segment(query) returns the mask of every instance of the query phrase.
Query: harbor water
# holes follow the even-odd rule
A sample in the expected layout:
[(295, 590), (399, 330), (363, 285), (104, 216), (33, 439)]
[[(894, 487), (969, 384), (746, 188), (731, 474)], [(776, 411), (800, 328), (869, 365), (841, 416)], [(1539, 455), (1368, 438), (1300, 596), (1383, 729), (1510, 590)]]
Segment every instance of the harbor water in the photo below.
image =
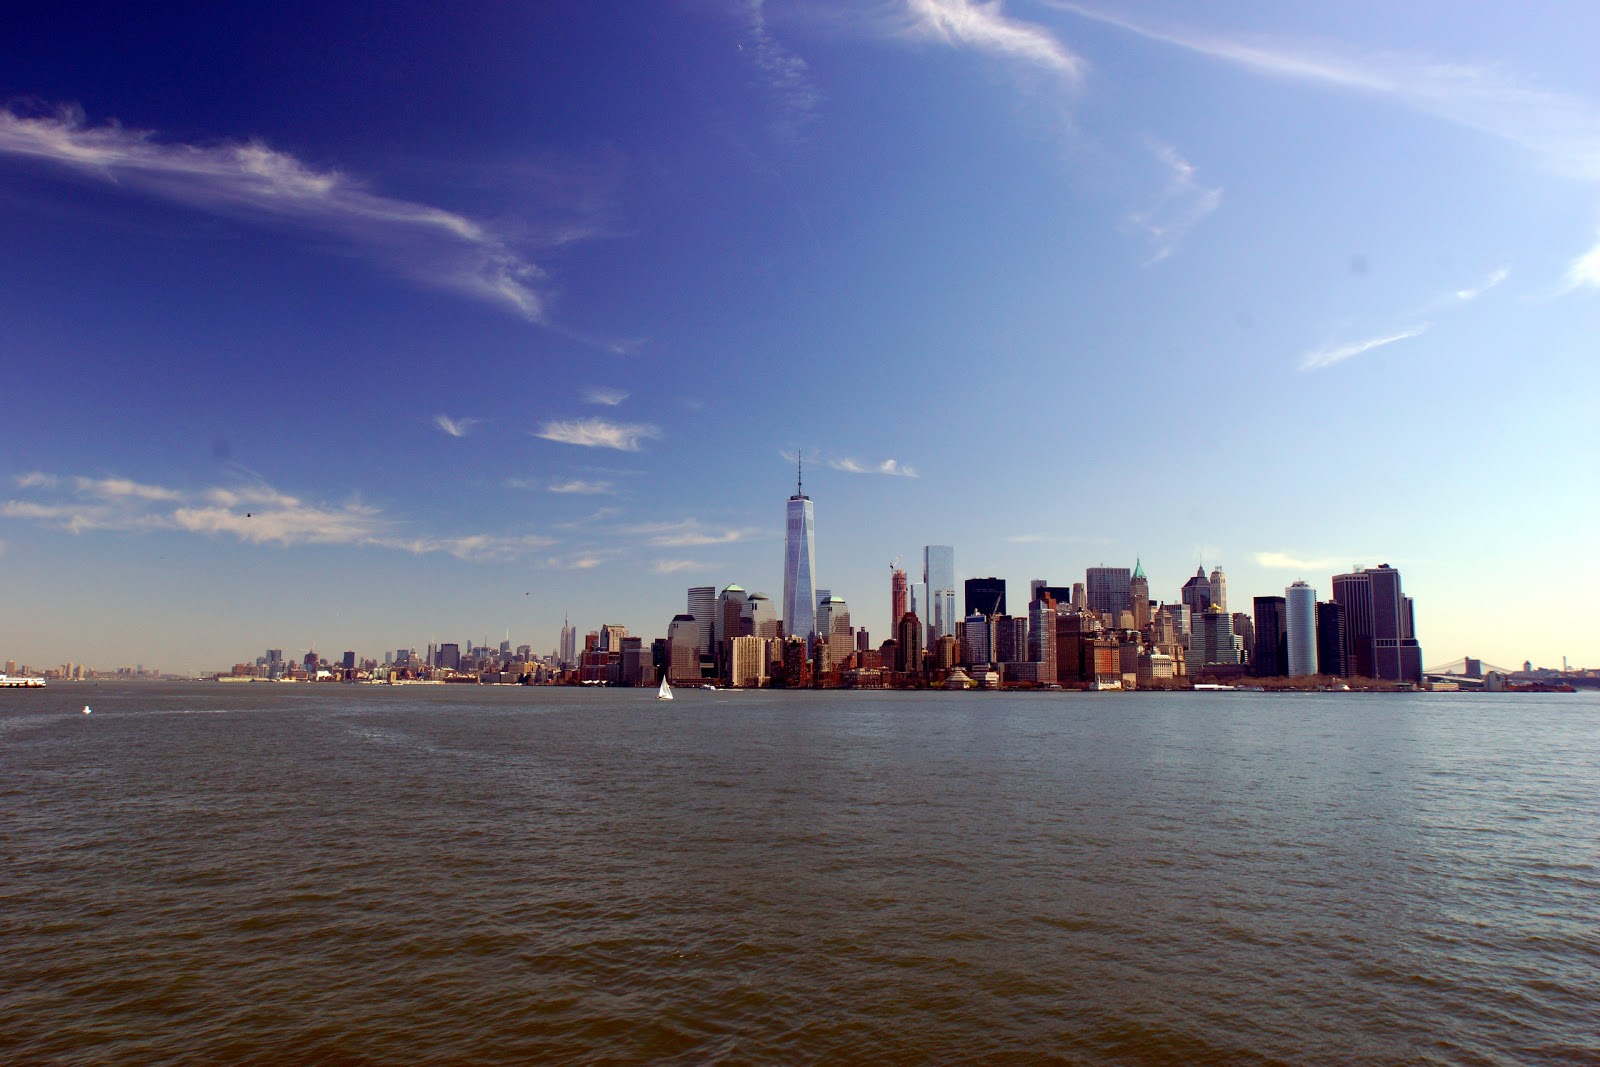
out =
[(1550, 1064), (1600, 1062), (1600, 694), (1041, 694), (680, 691), (670, 704), (648, 690), (186, 684), (84, 685), (0, 692), (0, 1060), (6, 1064), (831, 1063)]

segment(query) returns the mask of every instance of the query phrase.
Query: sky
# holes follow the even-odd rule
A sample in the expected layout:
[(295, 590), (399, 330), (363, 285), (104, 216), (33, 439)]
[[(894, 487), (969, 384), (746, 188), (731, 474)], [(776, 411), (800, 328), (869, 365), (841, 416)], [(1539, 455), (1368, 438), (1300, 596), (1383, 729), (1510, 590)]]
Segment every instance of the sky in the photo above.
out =
[(876, 643), (888, 635), (890, 561), (919, 578), (922, 545), (954, 545), (958, 577), (1000, 575), (1021, 612), (1030, 578), (1070, 584), (1090, 565), (1144, 566), (1154, 598), (1171, 602), (1197, 566), (1223, 566), (1234, 611), (1303, 577), (1327, 599), (1333, 573), (1386, 561), (1401, 570), (1428, 666), (1471, 655), (1502, 665), (1600, 665), (1600, 492), (1600, 70), (1591, 59), (1600, 13), (1592, 3), (1334, 4), (684, 0), (664, 3), (36, 5), (12, 13), (0, 42), (0, 656), (28, 663), (215, 669), (277, 649), (363, 654), (487, 637), (552, 650), (563, 620), (663, 637), (689, 586), (738, 584), (781, 599), (784, 507), (800, 452), (816, 514), (816, 584), (844, 597)]

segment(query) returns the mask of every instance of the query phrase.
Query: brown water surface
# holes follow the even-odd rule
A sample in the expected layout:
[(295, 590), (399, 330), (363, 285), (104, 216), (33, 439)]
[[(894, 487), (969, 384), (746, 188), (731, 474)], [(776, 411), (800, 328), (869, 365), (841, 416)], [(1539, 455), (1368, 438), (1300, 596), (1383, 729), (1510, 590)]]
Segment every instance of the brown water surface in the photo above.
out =
[(1600, 1062), (1600, 709), (1598, 696), (683, 693), (668, 705), (646, 691), (191, 684), (0, 691), (0, 1062), (77, 1064), (205, 1063), (920, 1062), (1463, 1064)]

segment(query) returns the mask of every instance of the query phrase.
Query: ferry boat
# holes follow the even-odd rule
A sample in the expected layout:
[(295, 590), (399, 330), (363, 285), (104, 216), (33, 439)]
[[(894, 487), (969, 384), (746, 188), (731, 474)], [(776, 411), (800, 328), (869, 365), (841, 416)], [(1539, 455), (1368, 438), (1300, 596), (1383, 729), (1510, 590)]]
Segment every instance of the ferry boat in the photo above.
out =
[(43, 688), (47, 685), (43, 677), (24, 676), (11, 677), (5, 674), (0, 674), (0, 688)]

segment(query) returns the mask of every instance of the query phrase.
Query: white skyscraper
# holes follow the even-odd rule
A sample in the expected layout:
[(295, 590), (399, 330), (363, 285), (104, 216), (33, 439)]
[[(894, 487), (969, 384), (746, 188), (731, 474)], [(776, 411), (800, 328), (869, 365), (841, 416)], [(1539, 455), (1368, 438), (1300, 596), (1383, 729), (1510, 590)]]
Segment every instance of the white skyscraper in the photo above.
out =
[(1210, 599), (1210, 605), (1222, 611), (1227, 612), (1226, 579), (1220, 565), (1215, 567), (1209, 576), (1208, 582)]
[(803, 493), (799, 462), (797, 458), (797, 492), (787, 500), (786, 515), (784, 587), (782, 607), (785, 631), (790, 636), (808, 638), (815, 630), (814, 551), (814, 517), (812, 501)]
[(1297, 581), (1285, 590), (1288, 657), (1288, 676), (1295, 677), (1315, 675), (1318, 671), (1316, 616), (1316, 591), (1303, 581)]

